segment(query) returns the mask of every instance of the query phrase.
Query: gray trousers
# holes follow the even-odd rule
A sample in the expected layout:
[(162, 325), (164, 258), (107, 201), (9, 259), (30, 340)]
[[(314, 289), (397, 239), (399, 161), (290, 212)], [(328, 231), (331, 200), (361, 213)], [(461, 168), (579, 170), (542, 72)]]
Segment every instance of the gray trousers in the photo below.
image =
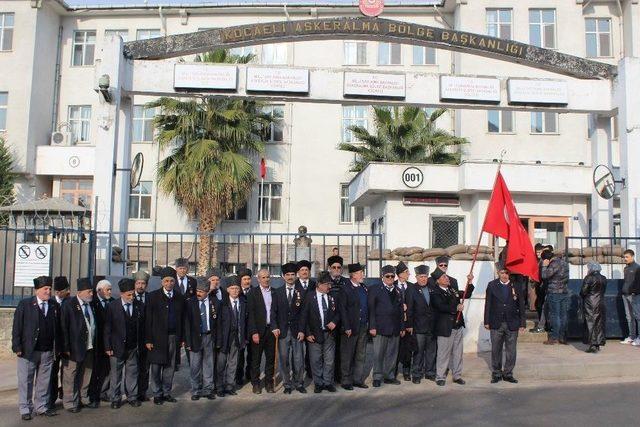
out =
[(445, 380), (446, 378), (447, 369), (450, 369), (454, 380), (461, 378), (462, 374), (463, 342), (463, 328), (456, 329), (452, 329), (452, 334), (448, 337), (437, 336), (436, 380)]
[[(122, 395), (122, 384), (124, 383), (124, 393), (128, 401), (133, 401), (137, 399), (138, 395), (138, 352), (136, 348), (125, 353), (122, 359), (114, 357), (110, 357), (110, 377), (109, 382), (110, 386), (109, 395), (111, 402), (116, 402), (121, 401)], [(124, 370), (124, 382), (123, 380), (123, 369)]]
[(30, 359), (18, 356), (17, 361), (18, 399), (19, 411), (21, 415), (33, 413), (35, 403), (35, 413), (40, 414), (46, 412), (48, 408), (51, 376), (51, 371), (54, 359), (53, 355), (53, 351), (39, 352), (41, 351), (34, 351)]
[(160, 364), (150, 363), (150, 386), (153, 396), (158, 398), (170, 395), (172, 387), (176, 364), (176, 339), (175, 335), (168, 335), (168, 364)]
[(63, 360), (63, 388), (64, 392), (63, 399), (63, 405), (65, 409), (69, 409), (79, 407), (83, 399), (89, 402), (89, 393), (90, 383), (94, 362), (94, 350), (89, 350), (86, 354), (85, 359), (81, 362), (77, 362), (67, 359)]
[(365, 327), (361, 325), (361, 328), (358, 334), (353, 334), (348, 338), (343, 332), (340, 336), (340, 367), (342, 374), (341, 379), (342, 385), (363, 384), (365, 380), (365, 371), (364, 371), (366, 355), (366, 347), (368, 336), (368, 332)]
[(629, 334), (628, 337), (634, 339), (639, 336), (638, 331), (638, 321), (634, 318), (633, 311), (633, 295), (622, 295), (622, 299), (625, 311), (625, 317), (626, 317)]
[(278, 339), (278, 347), (279, 367), (283, 382), (283, 386), (286, 388), (300, 387), (304, 385), (305, 355), (304, 357), (305, 347), (304, 342), (299, 342), (290, 330), (286, 337)]
[(231, 340), (229, 351), (226, 353), (219, 351), (217, 355), (217, 380), (218, 392), (223, 391), (230, 391), (235, 390), (235, 380), (239, 357), (239, 346), (237, 340)]
[(335, 340), (329, 331), (323, 332), (324, 342), (322, 343), (308, 343), (309, 357), (314, 384), (318, 386), (328, 386), (333, 385), (334, 375), (335, 344)]
[[(492, 365), (492, 375), (497, 376), (511, 376), (516, 363), (518, 331), (510, 331), (505, 321), (503, 322), (499, 329), (491, 329), (490, 334), (492, 349), (491, 361)], [(504, 366), (502, 362), (503, 356), (503, 349), (506, 354)]]
[(435, 336), (431, 334), (418, 334), (416, 336), (418, 347), (417, 351), (413, 354), (413, 358), (411, 370), (411, 374), (412, 378), (423, 378), (425, 375), (436, 376), (436, 361), (437, 341)]
[(215, 362), (214, 347), (211, 334), (201, 335), (202, 343), (202, 349), (197, 352), (190, 351), (190, 371), (191, 393), (194, 396), (207, 396), (213, 393), (214, 388), (215, 370)]
[(395, 370), (399, 346), (399, 336), (389, 336), (375, 335), (373, 339), (374, 365), (373, 363), (373, 380), (394, 379), (395, 377)]

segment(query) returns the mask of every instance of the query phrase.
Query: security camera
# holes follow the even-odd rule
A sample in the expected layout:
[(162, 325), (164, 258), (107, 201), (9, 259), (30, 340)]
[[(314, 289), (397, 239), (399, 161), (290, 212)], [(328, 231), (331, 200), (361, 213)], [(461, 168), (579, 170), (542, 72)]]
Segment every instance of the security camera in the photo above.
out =
[(98, 79), (98, 87), (95, 91), (101, 93), (104, 99), (107, 103), (111, 103), (112, 99), (112, 96), (110, 92), (110, 79), (109, 75), (105, 74)]

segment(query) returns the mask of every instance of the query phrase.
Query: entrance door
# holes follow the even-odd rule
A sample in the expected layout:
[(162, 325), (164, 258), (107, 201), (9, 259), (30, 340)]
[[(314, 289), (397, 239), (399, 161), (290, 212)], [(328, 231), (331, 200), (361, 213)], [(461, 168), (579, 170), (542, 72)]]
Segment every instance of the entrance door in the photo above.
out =
[(568, 232), (569, 219), (565, 217), (529, 217), (525, 218), (522, 218), (523, 225), (527, 228), (530, 236), (534, 244), (539, 243), (547, 245), (549, 244), (558, 249), (564, 249), (565, 243), (565, 237)]

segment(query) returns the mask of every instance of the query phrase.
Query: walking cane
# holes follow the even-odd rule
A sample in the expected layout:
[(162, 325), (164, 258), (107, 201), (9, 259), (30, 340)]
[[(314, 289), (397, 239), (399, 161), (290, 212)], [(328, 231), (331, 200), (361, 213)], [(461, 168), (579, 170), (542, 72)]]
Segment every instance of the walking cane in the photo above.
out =
[(279, 345), (278, 347), (279, 335), (274, 338), (276, 339), (275, 344), (275, 352), (274, 369), (273, 384), (274, 392), (276, 387), (277, 369), (279, 372), (278, 363), (278, 353)]

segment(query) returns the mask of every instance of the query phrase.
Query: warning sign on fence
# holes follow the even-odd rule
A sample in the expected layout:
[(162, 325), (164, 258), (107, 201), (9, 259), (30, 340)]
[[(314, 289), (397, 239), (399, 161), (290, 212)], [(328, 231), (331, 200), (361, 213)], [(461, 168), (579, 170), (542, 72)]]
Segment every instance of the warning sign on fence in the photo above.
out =
[(14, 286), (21, 287), (33, 287), (33, 279), (38, 276), (50, 274), (51, 250), (50, 244), (16, 243), (14, 275)]

